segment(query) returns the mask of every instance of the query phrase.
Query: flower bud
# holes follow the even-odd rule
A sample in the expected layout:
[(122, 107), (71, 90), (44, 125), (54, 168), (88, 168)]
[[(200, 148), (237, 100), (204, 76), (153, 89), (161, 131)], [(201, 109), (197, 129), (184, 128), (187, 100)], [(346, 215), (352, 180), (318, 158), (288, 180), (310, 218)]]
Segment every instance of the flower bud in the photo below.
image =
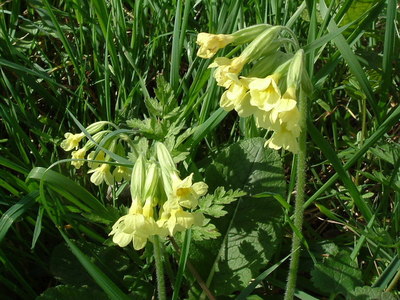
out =
[(112, 132), (109, 130), (106, 130), (98, 132), (92, 136), (92, 140), (88, 140), (84, 147), (87, 149), (90, 149), (95, 146), (95, 145), (100, 143), (103, 138), (106, 134)]
[(287, 78), (287, 86), (290, 87), (299, 87), (300, 84), (304, 73), (304, 51), (300, 48), (295, 54), (289, 66)]
[(272, 27), (272, 25), (266, 24), (260, 24), (248, 27), (239, 30), (231, 34), (234, 38), (234, 40), (233, 44), (238, 45), (250, 42), (253, 40), (264, 31)]
[(154, 198), (156, 195), (158, 186), (159, 176), (159, 172), (157, 164), (154, 162), (150, 163), (148, 163), (147, 166), (146, 176), (144, 188), (144, 194), (147, 199), (149, 197)]
[(171, 176), (177, 172), (177, 170), (170, 153), (163, 143), (157, 141), (156, 146), (156, 153), (158, 161), (160, 166), (163, 183), (164, 189), (166, 194), (168, 194), (172, 191), (171, 180)]
[(86, 127), (86, 131), (91, 135), (96, 133), (100, 131), (106, 124), (110, 124), (110, 122), (106, 121), (100, 121), (89, 125), (90, 126)]
[(145, 181), (145, 164), (144, 159), (142, 155), (140, 155), (136, 161), (132, 171), (131, 182), (131, 193), (132, 199), (140, 199), (140, 202), (143, 198), (143, 193)]
[(250, 71), (247, 77), (257, 77), (262, 78), (267, 76), (270, 74), (274, 73), (275, 70), (280, 66), (289, 61), (294, 56), (291, 54), (286, 53), (279, 51), (276, 52), (268, 56), (263, 58), (255, 63), (253, 67)]
[(263, 32), (254, 39), (244, 50), (241, 55), (246, 58), (248, 62), (254, 61), (258, 59), (262, 56), (267, 56), (275, 51), (279, 48), (280, 44), (275, 41), (282, 30), (282, 26), (272, 26)]

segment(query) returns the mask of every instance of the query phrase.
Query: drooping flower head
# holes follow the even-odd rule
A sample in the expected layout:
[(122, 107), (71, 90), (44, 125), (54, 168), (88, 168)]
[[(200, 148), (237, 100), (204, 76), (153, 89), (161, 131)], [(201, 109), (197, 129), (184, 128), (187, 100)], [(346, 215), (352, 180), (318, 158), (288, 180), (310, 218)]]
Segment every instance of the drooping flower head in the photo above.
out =
[(77, 169), (79, 169), (83, 165), (85, 161), (83, 160), (85, 157), (87, 150), (84, 146), (83, 148), (76, 150), (71, 153), (72, 159), (78, 159), (81, 161), (71, 161), (71, 165), (72, 165)]
[(77, 149), (81, 140), (85, 137), (84, 133), (74, 134), (68, 132), (64, 134), (65, 140), (62, 141), (60, 146), (66, 151), (70, 151), (74, 149)]
[(234, 36), (225, 34), (211, 34), (202, 32), (198, 34), (196, 43), (201, 46), (200, 47), (196, 55), (202, 58), (210, 58), (214, 56), (218, 51), (218, 50), (223, 48), (234, 41), (235, 40)]
[(114, 183), (114, 178), (110, 171), (110, 164), (106, 163), (102, 163), (99, 167), (90, 170), (89, 169), (88, 174), (92, 173), (90, 180), (93, 184), (98, 185), (106, 181), (107, 185), (113, 185)]
[(216, 68), (214, 75), (218, 85), (227, 88), (231, 85), (232, 81), (228, 74), (239, 74), (246, 62), (246, 58), (241, 56), (231, 59), (224, 57), (219, 57), (215, 59), (213, 63), (209, 65), (209, 68)]
[(226, 75), (231, 78), (232, 82), (229, 88), (225, 91), (221, 97), (220, 101), (220, 105), (224, 110), (229, 111), (233, 109), (242, 117), (246, 117), (253, 114), (257, 108), (250, 104), (250, 95), (248, 91), (248, 87), (246, 83), (243, 79), (239, 79), (237, 75), (232, 73)]

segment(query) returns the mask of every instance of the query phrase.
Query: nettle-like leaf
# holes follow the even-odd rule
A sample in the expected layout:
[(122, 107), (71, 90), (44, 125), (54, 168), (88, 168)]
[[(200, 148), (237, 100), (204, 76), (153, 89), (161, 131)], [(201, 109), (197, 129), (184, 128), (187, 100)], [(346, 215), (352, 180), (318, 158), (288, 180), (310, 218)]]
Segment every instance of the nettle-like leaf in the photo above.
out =
[(161, 122), (159, 122), (154, 118), (149, 118), (142, 120), (135, 118), (133, 119), (127, 120), (127, 125), (131, 128), (137, 130), (144, 136), (150, 139), (160, 140), (161, 139), (166, 135), (167, 129), (165, 128)]
[(218, 218), (223, 216), (227, 214), (226, 209), (224, 211), (225, 205), (237, 200), (238, 198), (246, 195), (246, 193), (242, 191), (238, 190), (232, 191), (234, 190), (225, 191), (224, 187), (219, 187), (215, 189), (214, 194), (209, 194), (204, 197), (200, 199), (199, 203), (200, 211), (203, 213), (212, 217)]
[(376, 299), (383, 300), (395, 300), (397, 299), (394, 295), (389, 292), (385, 292), (380, 288), (374, 288), (367, 286), (363, 286), (365, 287), (356, 287), (353, 293), (352, 294), (347, 296), (347, 299), (358, 300), (378, 300)]
[(350, 295), (356, 286), (360, 286), (362, 283), (361, 279), (362, 275), (356, 262), (350, 258), (350, 252), (346, 250), (341, 250), (334, 256), (329, 256), (321, 263), (316, 264), (311, 273), (314, 286), (324, 294), (329, 295), (343, 294), (344, 295)]
[[(214, 224), (210, 223), (206, 224), (208, 225), (202, 226), (194, 226), (192, 229), (192, 239), (195, 241), (201, 241), (210, 239), (214, 239), (220, 237), (221, 235), (218, 231)], [(208, 223), (211, 220), (207, 220)]]
[[(210, 208), (210, 213), (221, 215), (222, 210), (217, 207), (224, 202), (228, 203), (241, 196), (238, 200), (223, 207), (228, 213), (217, 219), (213, 218), (211, 222), (216, 226), (221, 235), (217, 238), (193, 243), (190, 252), (190, 258), (197, 270), (206, 281), (209, 274), (213, 274), (210, 286), (211, 290), (218, 296), (231, 294), (232, 292), (241, 290), (254, 278), (258, 276), (261, 269), (267, 267), (269, 261), (279, 245), (281, 238), (282, 209), (279, 203), (272, 197), (264, 198), (255, 198), (243, 195), (242, 191), (249, 195), (253, 195), (266, 192), (284, 195), (286, 184), (284, 179), (281, 159), (276, 151), (264, 147), (265, 140), (261, 138), (255, 138), (236, 143), (228, 147), (221, 152), (207, 169), (205, 181), (209, 186), (210, 192), (214, 192), (213, 196), (205, 197), (205, 201), (201, 204), (204, 209)], [(218, 206), (213, 208), (212, 199), (216, 195), (221, 195), (220, 202), (214, 202)], [(191, 292), (194, 298), (198, 297), (197, 291), (193, 290)], [(233, 190), (226, 193), (225, 189)]]

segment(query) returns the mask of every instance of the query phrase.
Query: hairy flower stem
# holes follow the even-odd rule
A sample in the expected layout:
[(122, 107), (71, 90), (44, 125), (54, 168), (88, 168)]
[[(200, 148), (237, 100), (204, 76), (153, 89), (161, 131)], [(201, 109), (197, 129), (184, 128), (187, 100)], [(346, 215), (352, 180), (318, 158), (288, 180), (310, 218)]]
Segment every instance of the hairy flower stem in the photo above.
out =
[(301, 237), (304, 209), (303, 209), (305, 185), (306, 157), (306, 143), (307, 129), (306, 125), (307, 111), (307, 99), (300, 89), (299, 105), (299, 109), (301, 116), (301, 126), (302, 130), (299, 139), (299, 148), (300, 150), (297, 159), (297, 176), (296, 195), (294, 213), (294, 227), (299, 231), (293, 233), (291, 259), (289, 269), (288, 279), (286, 289), (284, 300), (292, 300), (294, 296), (300, 255)]
[(154, 235), (154, 240), (153, 244), (154, 250), (154, 254), (156, 269), (157, 280), (158, 298), (160, 300), (166, 300), (165, 282), (164, 277), (163, 265), (159, 239), (157, 235)]

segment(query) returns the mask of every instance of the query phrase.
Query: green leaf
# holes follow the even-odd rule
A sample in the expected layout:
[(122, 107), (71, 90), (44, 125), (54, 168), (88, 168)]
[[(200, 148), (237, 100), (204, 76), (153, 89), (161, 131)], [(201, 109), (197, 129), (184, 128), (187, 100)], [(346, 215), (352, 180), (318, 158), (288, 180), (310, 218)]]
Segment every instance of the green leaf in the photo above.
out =
[[(190, 253), (192, 261), (204, 279), (210, 274), (207, 281), (216, 295), (226, 295), (242, 289), (247, 286), (250, 280), (258, 275), (261, 268), (265, 268), (278, 246), (281, 236), (282, 210), (281, 205), (271, 197), (265, 198), (254, 198), (246, 196), (231, 204), (226, 206), (228, 214), (218, 219), (213, 219), (212, 223), (216, 225), (222, 236), (217, 239), (193, 243)], [(285, 195), (285, 187), (281, 159), (276, 151), (264, 148), (265, 139), (255, 138), (233, 144), (221, 152), (212, 164), (206, 171), (206, 181), (212, 192), (219, 186), (223, 186), (227, 189), (240, 189), (250, 194), (258, 194), (262, 192), (267, 192)]]
[(377, 0), (357, 0), (353, 1), (350, 7), (341, 22), (341, 26), (349, 23), (357, 19), (365, 13), (371, 7), (379, 1)]
[(19, 202), (18, 202), (11, 207), (5, 212), (3, 214), (0, 219), (0, 242), (2, 241), (10, 228), (14, 222), (30, 208), (35, 202), (35, 200), (39, 195), (38, 191), (34, 191), (23, 197)]
[(340, 293), (344, 295), (347, 295), (354, 291), (355, 287), (361, 285), (361, 279), (362, 275), (356, 262), (350, 258), (350, 252), (343, 250), (334, 256), (330, 256), (321, 263), (316, 264), (313, 271), (311, 273), (314, 286), (323, 293), (328, 295), (333, 294), (334, 295)]
[(352, 295), (349, 299), (358, 300), (377, 300), (375, 299), (384, 300), (393, 300), (397, 299), (394, 295), (388, 292), (384, 292), (382, 289), (378, 288), (374, 288), (367, 286), (363, 286), (365, 287), (356, 287)]
[(48, 289), (42, 294), (35, 299), (42, 300), (55, 300), (53, 299), (63, 300), (89, 299), (105, 300), (109, 299), (106, 294), (98, 290), (96, 290), (91, 287), (90, 288), (86, 286), (80, 287), (64, 285), (58, 285), (60, 286), (53, 287)]

